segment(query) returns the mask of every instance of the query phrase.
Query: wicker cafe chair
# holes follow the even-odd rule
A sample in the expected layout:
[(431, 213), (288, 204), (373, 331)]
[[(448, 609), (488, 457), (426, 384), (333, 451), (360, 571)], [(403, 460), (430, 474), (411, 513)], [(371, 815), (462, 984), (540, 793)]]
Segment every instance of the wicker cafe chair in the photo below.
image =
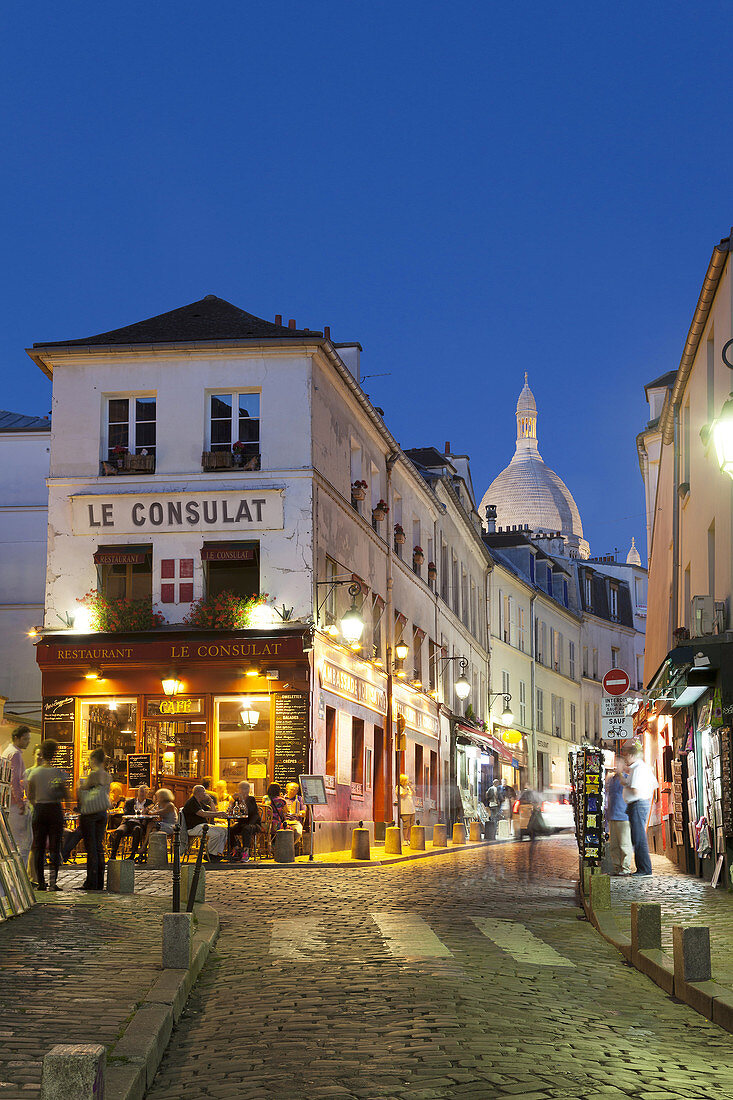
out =
[(260, 830), (256, 835), (256, 840), (257, 848), (260, 858), (272, 858), (272, 807), (267, 804), (261, 807), (261, 823)]
[[(181, 856), (184, 862), (189, 862), (192, 854), (198, 851), (203, 839), (201, 835), (193, 836), (189, 836), (184, 816), (181, 812), (179, 819), (180, 823), (180, 850)], [(206, 846), (204, 846), (204, 857), (206, 854)]]

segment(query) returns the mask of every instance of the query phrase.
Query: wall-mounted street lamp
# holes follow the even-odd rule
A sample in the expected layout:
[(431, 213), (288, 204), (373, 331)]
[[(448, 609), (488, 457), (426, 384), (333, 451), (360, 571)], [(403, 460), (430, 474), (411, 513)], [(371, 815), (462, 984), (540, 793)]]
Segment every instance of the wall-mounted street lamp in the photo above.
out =
[[(718, 417), (714, 418), (710, 424), (706, 426), (707, 438), (712, 437), (715, 447), (717, 460), (721, 472), (733, 478), (733, 393), (731, 393), (726, 400)], [(723, 361), (728, 368), (733, 370), (733, 364), (727, 358), (728, 349), (733, 345), (733, 340), (729, 340), (723, 347), (721, 354)]]
[(489, 700), (489, 710), (491, 709), (492, 701), (497, 698), (503, 697), (504, 701), (504, 708), (501, 715), (500, 720), (503, 725), (511, 725), (514, 721), (514, 714), (509, 705), (511, 698), (511, 694), (504, 692), (490, 693)]
[(166, 696), (176, 696), (183, 690), (183, 683), (173, 673), (170, 676), (162, 679), (161, 684), (164, 692)]
[(407, 643), (401, 640), (395, 644), (395, 656), (399, 661), (404, 661), (409, 651)]
[(471, 689), (471, 685), (466, 676), (466, 672), (468, 668), (468, 660), (462, 656), (454, 656), (450, 657), (442, 657), (438, 658), (439, 662), (459, 661), (459, 675), (454, 684), (454, 689), (457, 696), (462, 701), (466, 699), (470, 693)]
[[(317, 606), (316, 621), (319, 625), (322, 610), (335, 588), (341, 585), (348, 584), (352, 602), (350, 607), (341, 618), (340, 623), (341, 633), (347, 643), (354, 649), (358, 648), (364, 629), (364, 620), (356, 604), (356, 598), (361, 592), (361, 585), (354, 581), (354, 576), (350, 575), (316, 583), (316, 589), (323, 586), (328, 586), (328, 590), (322, 601)], [(334, 637), (337, 632), (331, 624), (324, 629)]]

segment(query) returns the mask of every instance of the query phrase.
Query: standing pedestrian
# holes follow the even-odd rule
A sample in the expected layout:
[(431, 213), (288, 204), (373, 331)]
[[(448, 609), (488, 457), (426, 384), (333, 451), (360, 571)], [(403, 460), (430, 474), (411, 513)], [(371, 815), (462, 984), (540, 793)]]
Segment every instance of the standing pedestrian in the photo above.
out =
[(617, 771), (610, 769), (606, 784), (606, 818), (609, 828), (609, 851), (613, 876), (628, 876), (631, 872), (632, 844), (629, 817), (627, 811), (627, 804), (624, 797), (624, 786), (621, 777), (620, 761)]
[(57, 741), (45, 740), (41, 746), (41, 764), (33, 769), (29, 784), (29, 794), (33, 807), (33, 838), (35, 858), (37, 890), (46, 890), (44, 871), (47, 843), (49, 852), (50, 865), (49, 890), (58, 891), (57, 879), (61, 856), (60, 852), (64, 821), (62, 802), (68, 795), (68, 776), (62, 768), (52, 766), (58, 747)]
[(501, 817), (502, 809), (503, 794), (500, 782), (498, 778), (494, 779), (487, 792), (486, 799), (486, 804), (490, 814), (490, 820), (487, 828), (488, 840), (495, 840), (497, 835), (498, 823)]
[(634, 875), (640, 877), (651, 877), (652, 870), (647, 841), (646, 830), (653, 794), (658, 784), (652, 770), (641, 755), (641, 746), (634, 744), (623, 753), (629, 772), (620, 776), (624, 788), (623, 795), (627, 808), (636, 867)]
[(31, 846), (31, 821), (30, 810), (27, 798), (26, 777), (26, 769), (22, 752), (29, 747), (31, 732), (28, 726), (19, 726), (12, 733), (11, 742), (3, 752), (2, 756), (10, 760), (11, 778), (9, 817), (10, 829), (24, 865), (27, 865)]
[(86, 880), (79, 889), (101, 891), (104, 887), (105, 862), (104, 851), (104, 840), (109, 804), (110, 777), (105, 768), (105, 751), (99, 747), (90, 753), (90, 771), (79, 783), (78, 792), (81, 827), (87, 854)]
[(408, 775), (402, 773), (399, 777), (399, 790), (397, 787), (395, 793), (399, 800), (399, 805), (401, 816), (401, 821), (403, 836), (405, 841), (409, 846), (410, 840), (411, 828), (414, 823), (415, 814), (414, 795), (414, 791), (409, 779)]

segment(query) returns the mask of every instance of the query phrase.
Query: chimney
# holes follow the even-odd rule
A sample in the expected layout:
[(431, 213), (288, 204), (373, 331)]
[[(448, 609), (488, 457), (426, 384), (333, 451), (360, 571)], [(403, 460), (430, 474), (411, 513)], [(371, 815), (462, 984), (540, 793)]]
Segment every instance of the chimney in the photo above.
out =
[(450, 455), (451, 451), (450, 442), (446, 441), (445, 445), (444, 454), (446, 455)]
[(290, 319), (288, 323), (288, 327), (291, 329), (295, 329), (296, 327), (296, 323), (295, 319)]
[(485, 509), (487, 533), (495, 533), (496, 529), (497, 510), (495, 505), (488, 505)]
[(282, 324), (282, 315), (279, 314), (275, 316), (275, 322), (276, 324), (281, 326)]
[(324, 335), (326, 339), (330, 340), (331, 338), (330, 326), (325, 324), (324, 329)]

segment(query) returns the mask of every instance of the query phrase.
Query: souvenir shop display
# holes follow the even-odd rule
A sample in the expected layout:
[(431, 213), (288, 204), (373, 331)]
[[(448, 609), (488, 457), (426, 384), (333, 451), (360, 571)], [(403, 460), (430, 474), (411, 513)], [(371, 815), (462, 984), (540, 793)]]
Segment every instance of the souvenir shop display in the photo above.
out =
[(7, 808), (10, 803), (10, 760), (0, 757), (0, 921), (24, 912), (35, 904), (35, 895), (8, 824)]
[(600, 864), (603, 854), (605, 829), (604, 814), (604, 782), (605, 766), (603, 750), (585, 747), (570, 751), (568, 756), (575, 817), (576, 836), (581, 859), (592, 864)]

